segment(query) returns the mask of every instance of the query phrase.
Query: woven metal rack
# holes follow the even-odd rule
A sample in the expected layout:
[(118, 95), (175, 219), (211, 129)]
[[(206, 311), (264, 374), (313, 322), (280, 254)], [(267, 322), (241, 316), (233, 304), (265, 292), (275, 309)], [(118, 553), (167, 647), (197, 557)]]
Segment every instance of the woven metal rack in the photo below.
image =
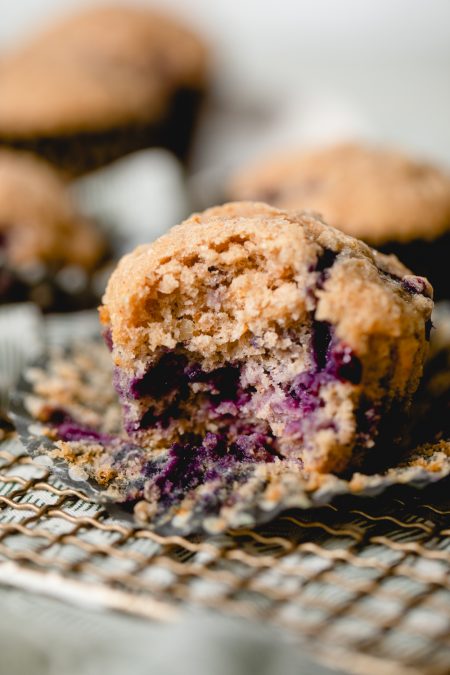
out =
[(34, 464), (12, 435), (0, 442), (0, 582), (80, 602), (98, 605), (157, 620), (176, 620), (186, 606), (201, 606), (225, 613), (265, 621), (283, 629), (313, 652), (315, 657), (355, 673), (448, 673), (450, 668), (450, 505), (448, 480), (429, 491), (394, 490), (382, 499), (342, 501), (316, 512), (290, 512), (264, 528), (253, 531), (242, 530), (209, 540), (162, 537), (110, 517), (102, 508), (85, 500), (83, 494), (63, 485)]

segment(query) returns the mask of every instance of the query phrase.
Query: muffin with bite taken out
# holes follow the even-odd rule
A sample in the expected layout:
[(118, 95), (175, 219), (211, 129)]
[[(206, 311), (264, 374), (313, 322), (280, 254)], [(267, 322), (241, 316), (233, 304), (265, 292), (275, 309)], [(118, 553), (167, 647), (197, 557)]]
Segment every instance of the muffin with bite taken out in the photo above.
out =
[(393, 434), (420, 381), (431, 322), (432, 288), (425, 278), (415, 276), (394, 257), (382, 255), (356, 239), (329, 226), (316, 216), (283, 210), (260, 203), (231, 203), (196, 214), (152, 244), (141, 246), (122, 259), (110, 279), (100, 312), (115, 368), (114, 382), (122, 404), (126, 431), (148, 454), (175, 447), (198, 458), (199, 469), (219, 445), (230, 460), (276, 461), (276, 457), (297, 460), (307, 471), (342, 472), (375, 457), (387, 459), (393, 443), (382, 444), (383, 434)]

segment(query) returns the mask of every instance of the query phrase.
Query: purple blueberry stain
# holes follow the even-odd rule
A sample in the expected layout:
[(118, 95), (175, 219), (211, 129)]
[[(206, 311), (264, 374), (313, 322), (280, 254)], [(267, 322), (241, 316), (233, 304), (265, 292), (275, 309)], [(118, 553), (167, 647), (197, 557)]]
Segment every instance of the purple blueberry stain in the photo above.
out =
[(114, 438), (112, 435), (101, 432), (89, 426), (79, 423), (66, 411), (60, 408), (55, 408), (48, 415), (46, 422), (55, 429), (59, 439), (65, 441), (78, 441), (89, 440), (107, 444), (111, 442)]
[(334, 346), (332, 344), (327, 357), (326, 372), (342, 382), (349, 382), (356, 385), (361, 383), (362, 375), (362, 365), (360, 360), (354, 353), (350, 347), (342, 343), (339, 343)]
[(102, 336), (105, 344), (109, 351), (112, 352), (113, 350), (113, 345), (112, 332), (110, 327), (108, 327), (102, 332)]
[(412, 275), (408, 275), (402, 279), (402, 285), (406, 291), (413, 295), (423, 295), (426, 297), (431, 298), (432, 294), (430, 286), (426, 278)]
[(326, 280), (328, 279), (329, 275), (329, 270), (334, 264), (337, 258), (338, 254), (334, 251), (328, 248), (324, 248), (315, 265), (311, 271), (315, 271), (319, 274), (316, 283), (316, 289), (322, 289)]
[[(150, 397), (158, 400), (174, 392), (183, 390), (187, 396), (189, 384), (198, 383), (205, 384), (212, 396), (217, 395), (223, 400), (235, 400), (238, 396), (239, 391), (240, 367), (229, 364), (211, 371), (203, 371), (198, 363), (190, 363), (185, 355), (172, 351), (168, 351), (161, 356), (158, 361), (147, 370), (142, 376), (133, 378), (129, 384), (128, 389), (129, 396), (136, 400), (146, 397)], [(118, 386), (119, 392), (125, 388)]]
[(176, 397), (171, 403), (167, 405), (161, 413), (157, 414), (154, 407), (150, 406), (141, 418), (139, 422), (136, 422), (133, 431), (149, 429), (152, 428), (167, 429), (173, 421), (179, 419), (182, 413), (180, 406), (180, 397)]
[(334, 382), (350, 383), (356, 385), (360, 383), (362, 378), (362, 365), (360, 360), (349, 346), (337, 339), (334, 334), (332, 326), (327, 322), (320, 322), (313, 319), (311, 334), (311, 348), (314, 364), (311, 369), (299, 374), (287, 388), (284, 409), (278, 411), (286, 419), (285, 433), (290, 436), (304, 438), (308, 428), (318, 430), (327, 428), (335, 430), (335, 424), (333, 420), (319, 420), (316, 414), (320, 408), (324, 408), (323, 388)]
[(328, 352), (332, 338), (331, 325), (327, 322), (321, 321), (317, 321), (314, 319), (312, 323), (312, 331), (311, 335), (312, 351), (313, 357), (318, 371), (322, 370), (325, 368)]
[(290, 397), (295, 409), (300, 409), (303, 415), (308, 415), (314, 412), (324, 404), (320, 395), (321, 388), (326, 382), (330, 380), (326, 373), (317, 373), (308, 371), (299, 375), (295, 378), (289, 391)]
[(325, 247), (318, 259), (315, 267), (316, 271), (321, 272), (325, 271), (333, 266), (336, 260), (338, 254), (334, 251)]
[[(240, 385), (241, 370), (237, 365), (229, 364), (210, 371), (204, 371), (197, 362), (189, 362), (187, 356), (168, 350), (141, 377), (135, 378), (128, 384), (124, 385), (119, 370), (115, 376), (115, 387), (124, 402), (125, 427), (128, 433), (132, 434), (138, 431), (153, 428), (167, 429), (173, 420), (179, 419), (183, 414), (183, 405), (191, 393), (193, 385), (201, 385), (197, 393), (203, 397), (199, 405), (206, 406), (217, 416), (223, 415), (225, 409), (230, 414), (237, 414), (238, 410), (250, 400), (253, 389), (244, 390)], [(132, 419), (127, 399), (149, 399), (147, 409), (139, 420)], [(164, 410), (157, 404), (164, 401)]]
[(161, 499), (166, 502), (176, 500), (205, 482), (214, 481), (218, 479), (225, 483), (227, 473), (231, 471), (234, 475), (238, 467), (259, 462), (273, 462), (276, 456), (274, 452), (270, 447), (271, 438), (260, 434), (254, 434), (247, 436), (238, 436), (234, 443), (230, 443), (226, 434), (208, 432), (203, 438), (174, 444), (170, 450), (166, 461), (159, 471), (154, 475), (154, 484), (158, 488)]
[(316, 367), (316, 371), (324, 371), (336, 379), (342, 382), (349, 382), (353, 384), (360, 384), (362, 377), (362, 365), (360, 360), (349, 346), (344, 343), (337, 340), (333, 333), (332, 326), (327, 322), (320, 322), (313, 319), (311, 340), (313, 355)]
[(236, 401), (239, 395), (240, 367), (230, 364), (208, 372), (203, 371), (199, 369), (194, 370), (194, 372), (190, 371), (190, 377), (189, 381), (195, 383), (204, 383), (210, 390), (212, 400), (217, 402), (228, 401)]
[(152, 365), (141, 377), (134, 378), (129, 385), (129, 394), (134, 399), (139, 399), (145, 396), (156, 398), (161, 398), (174, 391), (179, 386), (184, 374), (184, 370), (187, 364), (187, 357), (169, 350), (161, 356), (156, 364)]
[(60, 439), (64, 441), (96, 441), (103, 444), (106, 444), (112, 441), (114, 437), (108, 434), (102, 433), (94, 429), (72, 422), (64, 422), (57, 427), (57, 432)]

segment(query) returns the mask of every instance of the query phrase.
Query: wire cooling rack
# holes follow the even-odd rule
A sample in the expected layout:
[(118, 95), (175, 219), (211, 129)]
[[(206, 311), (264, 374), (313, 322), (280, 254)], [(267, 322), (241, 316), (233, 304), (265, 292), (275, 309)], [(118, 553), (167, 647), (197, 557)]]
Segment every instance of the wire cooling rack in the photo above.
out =
[(422, 492), (399, 488), (376, 500), (343, 500), (314, 512), (288, 512), (273, 523), (255, 531), (239, 530), (215, 539), (187, 539), (177, 536), (163, 537), (112, 518), (99, 506), (86, 501), (82, 493), (68, 488), (32, 462), (13, 435), (7, 436), (0, 444), (0, 582), (91, 605), (101, 606), (161, 621), (176, 620), (186, 607), (202, 606), (231, 615), (261, 620), (279, 627), (309, 648), (316, 657), (354, 673), (449, 673), (450, 666), (450, 515), (449, 480)]

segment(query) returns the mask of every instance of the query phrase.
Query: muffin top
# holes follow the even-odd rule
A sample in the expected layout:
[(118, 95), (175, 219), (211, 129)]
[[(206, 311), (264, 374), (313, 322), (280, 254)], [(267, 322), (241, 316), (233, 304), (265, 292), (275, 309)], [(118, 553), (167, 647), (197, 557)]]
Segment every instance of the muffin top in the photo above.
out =
[(0, 133), (6, 136), (21, 136), (48, 135), (100, 130), (125, 123), (137, 123), (157, 119), (163, 115), (173, 91), (181, 87), (201, 87), (205, 79), (205, 48), (197, 37), (173, 20), (143, 8), (133, 7), (101, 7), (88, 10), (55, 25), (3, 58), (0, 65)]
[(57, 266), (70, 265), (78, 265), (88, 270), (93, 269), (105, 252), (105, 242), (102, 235), (76, 211), (64, 182), (54, 170), (44, 162), (26, 154), (0, 149), (0, 249), (4, 254), (9, 265), (18, 267), (32, 265), (36, 263), (49, 263)]
[(450, 229), (450, 175), (427, 163), (416, 161), (398, 152), (374, 147), (352, 144), (342, 144), (331, 147), (270, 158), (241, 170), (231, 179), (227, 192), (228, 198), (262, 200), (285, 209), (310, 209), (319, 212), (329, 224), (374, 246), (379, 246), (394, 241), (405, 242), (417, 239), (432, 240)]
[(122, 259), (110, 279), (101, 308), (101, 321), (110, 328), (116, 364), (127, 368), (148, 351), (158, 348), (171, 349), (181, 342), (188, 351), (199, 352), (212, 363), (221, 354), (231, 361), (234, 351), (244, 344), (251, 345), (250, 335), (263, 335), (271, 325), (274, 331), (288, 328), (294, 322), (309, 322), (312, 310), (317, 320), (335, 325), (337, 336), (359, 354), (370, 353), (372, 336), (401, 343), (405, 352), (397, 364), (400, 381), (424, 340), (424, 322), (430, 315), (432, 290), (426, 279), (414, 276), (393, 256), (382, 255), (361, 242), (327, 225), (317, 217), (293, 211), (285, 211), (259, 203), (232, 203), (196, 214), (152, 244), (142, 245)]

